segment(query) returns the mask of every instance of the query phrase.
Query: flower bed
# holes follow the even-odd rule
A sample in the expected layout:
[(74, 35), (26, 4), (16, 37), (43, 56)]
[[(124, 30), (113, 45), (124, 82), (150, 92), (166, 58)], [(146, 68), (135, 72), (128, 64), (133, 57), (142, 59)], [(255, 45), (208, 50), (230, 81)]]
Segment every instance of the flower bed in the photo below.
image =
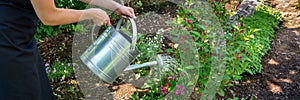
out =
[[(200, 99), (201, 95), (204, 98), (214, 98), (216, 91), (220, 96), (224, 96), (223, 88), (226, 86), (232, 86), (230, 82), (241, 79), (243, 73), (248, 73), (253, 75), (260, 72), (262, 68), (260, 62), (262, 58), (270, 48), (270, 43), (274, 36), (274, 28), (275, 30), (280, 22), (279, 13), (264, 5), (259, 6), (254, 14), (254, 15), (248, 18), (239, 18), (237, 24), (233, 24), (229, 23), (228, 17), (232, 16), (236, 9), (226, 10), (224, 6), (228, 1), (216, 1), (212, 0), (207, 3), (203, 3), (195, 2), (191, 0), (183, 7), (178, 9), (177, 13), (177, 17), (172, 19), (169, 23), (173, 28), (171, 32), (186, 34), (190, 35), (196, 46), (197, 47), (199, 59), (195, 59), (200, 66), (196, 66), (198, 75), (194, 75), (197, 79), (189, 83), (198, 85), (196, 92), (203, 93), (198, 95)], [(72, 67), (67, 66), (67, 63), (54, 61), (49, 64), (51, 65), (46, 65), (49, 72), (49, 77), (53, 84), (61, 84), (67, 82), (71, 82), (75, 84), (64, 85), (61, 87), (57, 85), (53, 85), (53, 88), (57, 99), (68, 99), (73, 97), (66, 95), (70, 94), (77, 95), (74, 97), (83, 99), (83, 96), (80, 92), (80, 90), (74, 81), (74, 77), (70, 75)], [(176, 95), (184, 95), (186, 92), (187, 86), (178, 84), (178, 79), (176, 79), (176, 75), (164, 74), (159, 79), (159, 84), (151, 85), (152, 81), (145, 88), (150, 90), (142, 94), (137, 93), (133, 95), (133, 98), (138, 99), (149, 99), (162, 98), (171, 92)], [(161, 53), (169, 54), (178, 59), (180, 59), (180, 54), (181, 52), (174, 49), (176, 43), (172, 42), (167, 42), (168, 47), (162, 47), (160, 39), (164, 37), (156, 35), (156, 38), (139, 37), (140, 41), (138, 45), (142, 52), (142, 56), (139, 57), (137, 62), (142, 62), (152, 60), (152, 58), (141, 58)], [(148, 73), (147, 69), (136, 70), (136, 73), (142, 75), (147, 75)], [(133, 3), (139, 6), (144, 6), (140, 3)], [(189, 66), (180, 66), (183, 68), (189, 68)], [(181, 40), (185, 40), (188, 38), (182, 37)], [(158, 45), (162, 49), (156, 49)], [(67, 88), (64, 90), (60, 89), (62, 88)], [(150, 44), (149, 41), (153, 41)]]

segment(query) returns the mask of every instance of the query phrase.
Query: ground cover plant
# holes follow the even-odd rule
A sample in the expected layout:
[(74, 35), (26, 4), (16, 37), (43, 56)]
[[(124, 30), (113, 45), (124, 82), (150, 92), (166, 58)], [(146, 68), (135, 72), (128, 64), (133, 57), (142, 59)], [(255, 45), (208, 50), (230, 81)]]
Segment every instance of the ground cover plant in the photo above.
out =
[[(232, 86), (231, 82), (242, 78), (242, 73), (248, 73), (253, 75), (261, 72), (262, 66), (260, 62), (262, 58), (270, 48), (270, 43), (274, 36), (274, 29), (277, 29), (280, 21), (279, 15), (280, 14), (264, 4), (257, 8), (257, 12), (252, 16), (248, 18), (242, 18), (238, 19), (238, 23), (229, 23), (228, 17), (232, 16), (236, 9), (227, 12), (224, 6), (229, 1), (225, 0), (216, 1), (214, 0), (208, 2), (209, 6), (205, 5), (208, 9), (198, 9), (201, 7), (178, 8), (177, 13), (178, 16), (168, 23), (174, 26), (178, 25), (185, 30), (186, 34), (190, 34), (198, 49), (199, 59), (199, 66), (196, 67), (199, 68), (198, 80), (196, 82), (197, 86), (196, 92), (210, 94), (205, 97), (213, 97), (217, 91), (220, 97), (225, 95), (224, 87), (228, 86)], [(57, 99), (68, 99), (73, 98), (84, 99), (84, 96), (81, 94), (71, 70), (73, 68), (68, 66), (70, 62), (70, 57), (68, 61), (62, 62), (53, 60), (49, 63), (45, 65), (48, 70), (48, 74), (53, 86), (54, 91)], [(160, 44), (163, 37), (158, 35), (155, 37), (150, 37), (144, 36), (139, 38), (141, 42), (139, 48), (143, 51), (150, 51), (143, 54), (138, 58), (140, 62), (151, 60), (154, 58), (141, 58), (144, 57), (154, 55), (160, 53), (165, 53), (173, 55), (175, 58), (179, 55), (174, 46), (177, 43), (171, 43), (168, 47), (164, 47)], [(183, 93), (184, 87), (175, 84), (174, 78), (170, 77), (165, 74), (162, 78), (166, 80), (160, 80), (160, 84), (152, 86), (148, 92), (141, 95), (137, 94), (133, 95), (133, 99), (147, 99), (162, 98), (169, 92), (174, 89), (174, 93), (181, 95)], [(224, 51), (225, 56), (222, 60), (225, 68), (213, 66), (216, 54), (212, 49), (215, 43), (213, 41), (217, 33), (223, 31), (222, 35), (226, 44), (220, 47), (227, 47)], [(40, 26), (36, 37), (39, 39), (43, 37), (54, 36), (58, 33), (63, 33), (62, 30), (69, 34), (76, 29), (73, 25), (65, 25), (63, 26), (51, 27)], [(218, 86), (211, 89), (206, 88), (211, 84), (206, 82), (208, 82), (211, 74), (217, 70), (211, 68), (216, 68), (219, 70), (224, 71), (224, 76), (217, 77), (222, 80), (212, 83)], [(71, 3), (62, 3), (64, 0), (58, 1), (56, 1), (59, 7), (67, 7), (73, 4), (79, 8), (83, 8), (86, 6), (73, 1)], [(143, 75), (148, 74), (147, 69), (137, 70), (137, 74)], [(146, 6), (142, 1), (132, 2), (138, 7)], [(192, 5), (198, 3), (192, 0), (187, 4)], [(210, 10), (214, 12), (213, 14), (206, 14), (207, 10)], [(195, 99), (199, 99), (203, 95), (197, 94)], [(216, 24), (212, 21), (217, 21), (221, 24)], [(165, 48), (164, 50), (156, 49), (157, 47), (161, 48)], [(45, 33), (49, 34), (43, 36), (38, 34), (45, 34)], [(152, 1), (150, 5), (156, 5)], [(217, 20), (212, 20), (209, 18), (214, 18)], [(221, 30), (215, 30), (219, 28)]]

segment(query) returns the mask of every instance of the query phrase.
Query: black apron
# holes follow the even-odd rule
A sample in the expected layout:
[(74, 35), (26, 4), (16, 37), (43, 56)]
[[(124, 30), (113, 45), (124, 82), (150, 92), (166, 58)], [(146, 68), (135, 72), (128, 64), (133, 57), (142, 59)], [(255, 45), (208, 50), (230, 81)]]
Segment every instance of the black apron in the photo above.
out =
[(44, 65), (39, 54), (39, 53), (34, 36), (37, 27), (37, 23), (38, 19), (32, 6), (30, 0), (0, 0), (0, 100), (53, 100), (53, 95), (45, 69)]

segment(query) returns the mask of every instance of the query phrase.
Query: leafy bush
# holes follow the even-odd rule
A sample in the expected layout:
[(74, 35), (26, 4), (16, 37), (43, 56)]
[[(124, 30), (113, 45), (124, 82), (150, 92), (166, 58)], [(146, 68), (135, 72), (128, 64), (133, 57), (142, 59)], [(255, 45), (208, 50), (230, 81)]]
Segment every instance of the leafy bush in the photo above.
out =
[[(74, 31), (75, 33), (76, 23), (63, 25), (55, 26), (46, 26), (40, 21), (38, 21), (38, 27), (37, 31), (35, 35), (36, 40), (39, 40), (44, 37), (50, 37), (55, 36), (60, 33), (69, 33), (73, 34)], [(82, 9), (86, 8), (87, 5), (83, 3), (78, 0), (55, 0), (56, 7), (61, 8), (78, 9)]]
[(261, 72), (262, 67), (261, 62), (262, 57), (265, 55), (270, 48), (270, 44), (272, 41), (274, 37), (275, 30), (279, 29), (278, 25), (279, 25), (281, 21), (280, 15), (281, 14), (270, 7), (265, 5), (262, 5), (258, 7), (256, 12), (251, 17), (247, 18), (241, 20), (242, 23), (244, 23), (247, 33), (243, 38), (246, 40), (244, 49), (246, 56), (250, 59), (245, 59), (244, 65), (250, 66), (248, 71), (246, 70), (248, 73), (253, 74), (256, 72)]
[[(199, 49), (200, 60), (199, 79), (199, 92), (206, 92), (202, 94), (212, 95), (214, 89), (210, 88), (218, 88), (217, 85), (215, 86), (212, 84), (218, 84), (218, 80), (212, 83), (207, 83), (210, 77), (213, 75), (217, 76), (216, 78), (223, 78), (221, 86), (218, 90), (220, 95), (224, 95), (224, 91), (222, 91), (222, 87), (227, 86), (232, 86), (230, 82), (241, 79), (243, 73), (247, 73), (251, 74), (260, 73), (262, 69), (261, 60), (270, 48), (270, 44), (274, 36), (274, 29), (278, 29), (278, 25), (281, 21), (280, 17), (280, 13), (276, 11), (270, 7), (263, 5), (259, 6), (256, 11), (251, 17), (247, 18), (239, 18), (238, 23), (234, 23), (230, 24), (229, 19), (230, 13), (225, 11), (224, 7), (224, 2), (222, 1), (217, 2), (213, 0), (209, 2), (212, 9), (215, 13), (218, 18), (219, 19), (215, 20), (214, 14), (209, 14), (209, 7), (202, 5), (202, 7), (196, 7), (195, 6), (196, 10), (192, 8), (182, 9), (178, 11), (179, 17), (179, 23), (188, 30), (193, 37), (197, 46)], [(218, 33), (222, 28), (224, 32), (223, 35), (226, 42), (225, 58), (224, 58), (226, 67), (225, 71), (224, 76), (215, 75), (220, 72), (213, 72), (217, 70), (211, 68), (218, 68), (221, 72), (223, 67), (213, 66), (213, 60), (216, 55), (212, 50), (212, 45), (217, 45), (212, 43), (212, 40), (220, 38), (220, 34), (215, 36), (214, 33)], [(222, 26), (218, 26), (216, 21), (221, 21)], [(223, 47), (221, 45), (218, 45), (217, 46)], [(206, 87), (207, 91), (204, 91)]]
[(64, 81), (68, 78), (69, 78), (74, 74), (73, 71), (73, 65), (72, 67), (71, 63), (68, 63), (64, 61), (57, 61), (59, 60), (55, 61), (50, 65), (51, 64), (47, 63), (45, 65), (46, 68), (45, 68), (48, 75), (49, 80), (52, 82), (59, 82)]
[[(216, 1), (211, 1), (209, 6), (203, 4), (199, 8), (194, 1), (189, 3), (194, 7), (186, 8), (181, 8), (177, 11), (178, 17), (173, 19), (173, 20), (170, 24), (179, 24), (187, 30), (193, 38), (198, 49), (199, 53), (199, 77), (198, 81), (199, 87), (199, 91), (203, 94), (207, 94), (207, 98), (213, 97), (215, 92), (222, 96), (224, 95), (223, 86), (232, 86), (230, 82), (241, 79), (243, 73), (247, 73), (251, 74), (260, 73), (262, 69), (261, 60), (263, 55), (265, 55), (270, 48), (270, 44), (274, 36), (274, 29), (278, 29), (278, 25), (281, 21), (280, 17), (280, 13), (276, 11), (270, 7), (263, 5), (259, 6), (256, 11), (251, 17), (247, 18), (239, 18), (237, 23), (230, 23), (227, 17), (231, 16), (231, 13), (226, 11), (223, 7), (224, 5), (224, 1), (214, 2)], [(225, 32), (220, 34), (224, 36), (223, 38), (226, 46), (224, 53), (224, 58), (223, 58), (225, 66), (224, 68), (219, 66), (213, 66), (213, 62), (215, 56), (212, 45), (220, 46), (213, 42), (214, 39), (218, 39), (223, 37), (214, 34), (223, 30)], [(165, 80), (161, 80), (161, 84), (156, 85), (152, 87), (148, 94), (143, 97), (145, 99), (162, 98), (164, 93), (175, 87), (174, 86), (173, 82), (166, 82)], [(155, 45), (149, 45), (152, 44), (156, 44), (158, 43), (145, 42), (147, 43), (140, 43), (145, 45), (138, 48), (149, 52), (140, 57), (147, 57), (147, 56), (166, 51), (157, 51)], [(207, 83), (211, 76), (216, 76), (218, 72), (214, 71), (224, 71), (224, 75), (217, 76), (218, 80), (211, 84)], [(136, 95), (132, 96), (136, 99), (138, 98)], [(204, 90), (208, 88), (214, 88), (212, 89)], [(178, 55), (174, 51), (173, 54)], [(211, 13), (211, 10), (214, 12), (216, 13)], [(217, 21), (221, 22), (219, 25)], [(172, 30), (177, 30), (176, 28)], [(218, 62), (221, 64), (223, 62)], [(212, 9), (209, 9), (210, 6)]]
[[(144, 94), (143, 97), (138, 97), (138, 93), (134, 95), (133, 96), (134, 99), (160, 99), (164, 97), (167, 94), (174, 88), (176, 87), (176, 80), (178, 80), (178, 78), (174, 76), (174, 72), (175, 73), (179, 73), (174, 70), (172, 71), (173, 73), (171, 73), (167, 71), (163, 73), (160, 73), (149, 71), (149, 68), (142, 68), (134, 70), (136, 71), (136, 76), (145, 76), (149, 79), (146, 83), (142, 88), (143, 89), (150, 89), (148, 93)], [(141, 63), (145, 62), (154, 61), (157, 54), (165, 54), (167, 53), (175, 55), (179, 55), (177, 51), (168, 46), (164, 45), (163, 42), (166, 38), (162, 36), (162, 32), (157, 32), (155, 36), (139, 35), (138, 41), (137, 42), (137, 46), (141, 53), (137, 58), (136, 63)], [(182, 87), (184, 86), (179, 86)]]

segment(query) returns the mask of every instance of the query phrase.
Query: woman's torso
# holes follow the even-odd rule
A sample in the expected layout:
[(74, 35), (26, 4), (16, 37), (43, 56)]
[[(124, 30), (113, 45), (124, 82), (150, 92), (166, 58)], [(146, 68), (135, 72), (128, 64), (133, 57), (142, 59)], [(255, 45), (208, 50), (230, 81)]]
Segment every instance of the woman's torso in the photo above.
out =
[(15, 45), (22, 48), (25, 48), (31, 44), (35, 32), (37, 27), (37, 23), (38, 19), (32, 6), (30, 0), (0, 0), (0, 34), (2, 35)]

